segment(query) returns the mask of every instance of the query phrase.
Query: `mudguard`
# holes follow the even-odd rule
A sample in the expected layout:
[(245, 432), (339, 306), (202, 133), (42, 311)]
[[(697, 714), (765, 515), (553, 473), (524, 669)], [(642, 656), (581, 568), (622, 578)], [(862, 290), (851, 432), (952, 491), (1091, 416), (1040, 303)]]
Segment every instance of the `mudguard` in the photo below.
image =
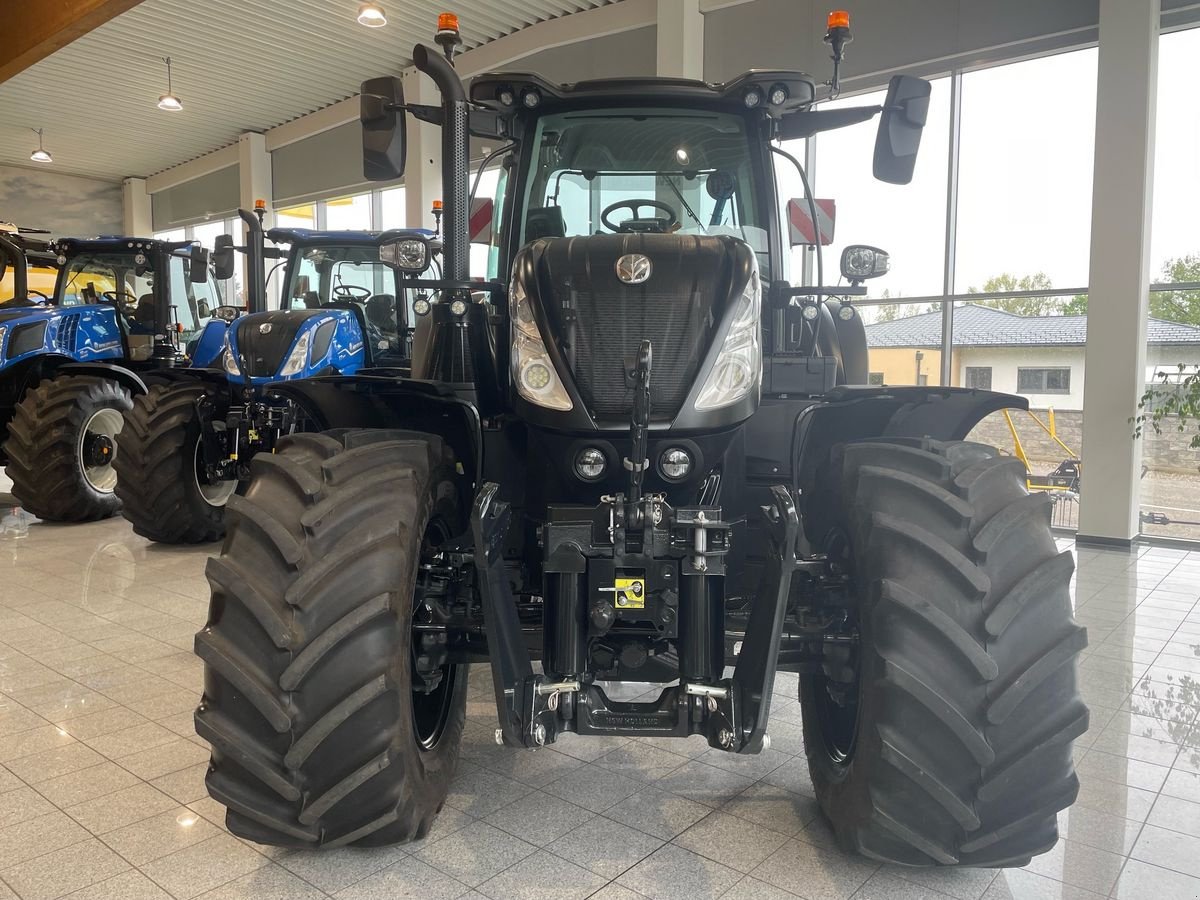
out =
[(977, 424), (988, 415), (1003, 409), (1028, 409), (1028, 400), (1023, 397), (995, 392), (953, 387), (870, 387), (848, 386), (838, 388), (800, 412), (796, 419), (793, 437), (792, 483), (799, 489), (806, 533), (813, 540), (818, 540), (834, 522), (837, 514), (829, 501), (837, 447), (847, 442), (875, 438), (928, 438), (951, 441), (964, 439)]
[(56, 370), (55, 374), (75, 375), (100, 377), (115, 380), (128, 390), (135, 396), (147, 393), (148, 389), (145, 381), (135, 372), (123, 366), (111, 363), (100, 362), (77, 363), (73, 362), (59, 366)]
[(272, 384), (272, 393), (296, 401), (322, 430), (337, 428), (394, 428), (437, 433), (452, 446), (464, 474), (470, 476), (474, 487), (481, 483), (482, 451), (483, 438), (479, 413), (474, 405), (461, 399), (442, 384), (401, 377), (397, 370), (369, 369), (370, 374), (320, 377)]

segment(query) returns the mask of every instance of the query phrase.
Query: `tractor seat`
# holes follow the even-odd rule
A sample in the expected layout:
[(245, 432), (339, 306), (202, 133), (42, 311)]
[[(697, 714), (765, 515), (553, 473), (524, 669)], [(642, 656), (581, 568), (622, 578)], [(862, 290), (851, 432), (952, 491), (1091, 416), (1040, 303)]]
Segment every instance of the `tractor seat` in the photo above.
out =
[(155, 299), (153, 294), (144, 294), (139, 299), (134, 315), (134, 320), (136, 325), (153, 332), (156, 324), (156, 320)]

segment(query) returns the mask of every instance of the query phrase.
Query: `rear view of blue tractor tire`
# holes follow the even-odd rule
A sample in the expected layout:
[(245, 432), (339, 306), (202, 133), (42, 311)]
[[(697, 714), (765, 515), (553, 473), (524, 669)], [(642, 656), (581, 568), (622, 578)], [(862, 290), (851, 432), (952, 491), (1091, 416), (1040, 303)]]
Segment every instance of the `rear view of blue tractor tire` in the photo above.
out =
[(155, 385), (134, 400), (120, 442), (118, 494), (126, 517), (137, 534), (160, 543), (200, 543), (222, 539), (225, 529), (225, 506), (248, 476), (250, 460), (258, 453), (272, 453), (279, 438), (306, 428), (304, 416), (294, 403), (278, 395), (273, 386), (317, 375), (349, 375), (364, 364), (364, 334), (355, 316), (346, 309), (321, 309), (265, 312), (240, 317), (229, 326), (222, 350), (212, 362), (215, 368), (194, 371), (170, 383)]
[(109, 517), (120, 511), (121, 502), (116, 494), (117, 472), (113, 464), (118, 452), (117, 438), (124, 426), (124, 416), (131, 408), (130, 391), (113, 379), (60, 374), (27, 391), (14, 412), (4, 444), (8, 475), (13, 483), (12, 492), (22, 507), (40, 518), (52, 521), (87, 521)]

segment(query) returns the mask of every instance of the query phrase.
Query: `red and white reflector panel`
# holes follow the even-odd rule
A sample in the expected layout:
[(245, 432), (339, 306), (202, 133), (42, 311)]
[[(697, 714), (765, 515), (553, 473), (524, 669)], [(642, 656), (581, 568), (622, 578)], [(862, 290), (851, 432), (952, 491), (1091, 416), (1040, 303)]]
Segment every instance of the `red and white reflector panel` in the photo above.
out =
[[(787, 208), (789, 235), (791, 246), (812, 245), (816, 243), (816, 231), (813, 224), (809, 205), (806, 200), (793, 198), (788, 201)], [(833, 244), (835, 219), (835, 199), (815, 199), (821, 246)]]
[(492, 226), (494, 202), (491, 198), (477, 198), (472, 203), (469, 223), (470, 243), (477, 243), (490, 244), (492, 240)]

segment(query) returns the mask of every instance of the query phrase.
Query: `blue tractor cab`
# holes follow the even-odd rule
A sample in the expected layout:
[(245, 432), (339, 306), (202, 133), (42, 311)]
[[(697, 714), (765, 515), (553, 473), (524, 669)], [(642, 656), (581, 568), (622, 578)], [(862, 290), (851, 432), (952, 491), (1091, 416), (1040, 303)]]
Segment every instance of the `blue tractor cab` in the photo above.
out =
[[(6, 465), (16, 499), (32, 514), (52, 521), (80, 521), (107, 517), (119, 509), (114, 461), (126, 411), (154, 373), (189, 365), (184, 348), (221, 306), (220, 293), (210, 273), (207, 253), (193, 243), (129, 237), (101, 237), (92, 239), (62, 239), (24, 248), (24, 278), (14, 279), (14, 293), (0, 305), (0, 423), (5, 432), (0, 458)], [(52, 293), (30, 287), (31, 272), (52, 263), (57, 272)], [(22, 251), (10, 235), (0, 237), (0, 252), (15, 267), (14, 251)]]
[[(415, 283), (414, 258), (425, 270), (438, 246), (431, 232), (411, 230), (382, 232), (263, 229), (259, 215), (239, 211), (247, 229), (245, 246), (235, 247), (231, 238), (221, 238), (214, 255), (224, 263), (236, 249), (246, 253), (248, 293), (257, 312), (210, 322), (197, 337), (191, 350), (192, 368), (179, 371), (172, 383), (151, 386), (146, 395), (136, 399), (121, 441), (118, 471), (136, 475), (118, 481), (124, 512), (137, 533), (156, 541), (171, 543), (211, 541), (224, 534), (224, 505), (249, 475), (249, 462), (258, 453), (271, 452), (281, 436), (313, 427), (308, 414), (280, 392), (288, 382), (320, 376), (349, 376), (365, 369), (409, 372), (414, 320), (429, 301)], [(284, 268), (279, 302), (268, 310), (266, 262), (276, 258)], [(409, 265), (401, 267), (395, 258), (402, 248), (410, 254)], [(177, 448), (173, 455), (161, 452), (165, 446)]]

